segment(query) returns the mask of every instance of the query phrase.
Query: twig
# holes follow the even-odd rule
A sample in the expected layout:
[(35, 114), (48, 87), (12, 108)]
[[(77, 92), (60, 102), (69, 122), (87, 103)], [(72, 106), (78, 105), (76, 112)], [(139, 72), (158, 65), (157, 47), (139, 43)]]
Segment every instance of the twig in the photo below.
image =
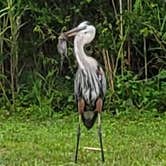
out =
[[(90, 147), (84, 147), (84, 151), (85, 150), (97, 151), (101, 151), (101, 149), (100, 148)], [(106, 151), (105, 149), (104, 151)]]

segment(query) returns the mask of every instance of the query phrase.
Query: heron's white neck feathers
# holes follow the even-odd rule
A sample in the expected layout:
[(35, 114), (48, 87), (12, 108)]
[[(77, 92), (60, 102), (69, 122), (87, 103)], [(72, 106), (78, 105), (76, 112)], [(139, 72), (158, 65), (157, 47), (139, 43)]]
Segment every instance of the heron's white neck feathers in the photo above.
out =
[(84, 46), (81, 42), (81, 40), (76, 37), (74, 40), (74, 48), (75, 54), (79, 67), (84, 70), (86, 67), (91, 66), (97, 66), (97, 62), (94, 58), (87, 56), (84, 50)]
[(86, 61), (87, 57), (87, 56), (84, 51), (83, 45), (80, 44), (79, 39), (78, 41), (76, 37), (74, 40), (74, 48), (75, 54), (79, 67), (84, 70), (85, 69), (84, 62)]

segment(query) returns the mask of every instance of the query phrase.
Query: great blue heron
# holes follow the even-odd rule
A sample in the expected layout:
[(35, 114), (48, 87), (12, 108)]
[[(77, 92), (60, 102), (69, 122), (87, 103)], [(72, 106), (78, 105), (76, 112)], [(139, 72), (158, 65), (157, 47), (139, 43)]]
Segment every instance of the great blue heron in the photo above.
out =
[[(77, 104), (79, 115), (79, 122), (77, 134), (77, 141), (75, 155), (75, 162), (77, 162), (77, 157), (79, 144), (80, 134), (81, 136), (80, 127), (81, 119), (87, 128), (88, 129), (92, 128), (93, 125), (96, 120), (97, 116), (98, 118), (98, 133), (100, 144), (102, 161), (104, 161), (104, 155), (102, 142), (101, 123), (101, 114), (103, 105), (103, 101), (106, 90), (106, 82), (105, 75), (103, 71), (103, 70), (99, 64), (95, 59), (91, 57), (86, 55), (84, 51), (84, 45), (89, 43), (93, 40), (95, 36), (96, 30), (94, 26), (89, 24), (89, 22), (85, 21), (81, 23), (80, 23), (77, 27), (73, 29), (63, 33), (59, 38), (60, 43), (63, 45), (66, 39), (70, 37), (74, 36), (74, 50), (77, 62), (78, 62), (78, 68), (75, 79), (75, 84), (74, 88)], [(64, 51), (65, 53), (65, 48)]]

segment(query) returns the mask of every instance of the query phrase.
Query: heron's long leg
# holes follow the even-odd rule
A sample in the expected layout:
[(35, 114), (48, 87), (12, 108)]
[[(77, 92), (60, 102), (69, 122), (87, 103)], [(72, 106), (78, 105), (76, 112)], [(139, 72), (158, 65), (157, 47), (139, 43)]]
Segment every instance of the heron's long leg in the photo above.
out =
[(101, 114), (99, 111), (98, 116), (98, 133), (100, 145), (101, 151), (101, 156), (103, 163), (104, 161), (104, 153), (102, 141), (102, 137), (101, 124)]
[(78, 151), (80, 139), (81, 132), (80, 127), (81, 129), (81, 117), (84, 111), (85, 107), (85, 101), (83, 99), (79, 99), (78, 102), (78, 106), (79, 118), (79, 122), (77, 132), (77, 141), (76, 145), (75, 158), (75, 164), (77, 161), (78, 155)]
[(77, 132), (77, 141), (76, 145), (75, 158), (75, 164), (77, 162), (78, 154), (79, 142), (81, 133), (80, 129), (81, 123), (81, 114), (79, 114), (79, 122)]
[(103, 163), (104, 161), (104, 154), (102, 141), (102, 137), (101, 124), (101, 114), (103, 105), (103, 101), (100, 97), (96, 102), (96, 110), (98, 113), (98, 133), (100, 145), (101, 151), (101, 156)]

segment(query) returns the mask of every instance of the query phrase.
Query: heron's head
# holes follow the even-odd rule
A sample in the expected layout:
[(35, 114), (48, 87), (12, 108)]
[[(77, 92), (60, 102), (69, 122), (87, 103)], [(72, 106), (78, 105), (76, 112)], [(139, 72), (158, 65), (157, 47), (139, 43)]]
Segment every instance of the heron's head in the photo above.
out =
[(89, 43), (94, 39), (96, 31), (95, 27), (92, 25), (90, 25), (88, 21), (85, 21), (81, 23), (76, 27), (64, 33), (66, 37), (69, 37), (67, 38), (74, 36), (76, 36), (74, 37), (78, 40), (81, 40), (82, 44), (87, 44)]

